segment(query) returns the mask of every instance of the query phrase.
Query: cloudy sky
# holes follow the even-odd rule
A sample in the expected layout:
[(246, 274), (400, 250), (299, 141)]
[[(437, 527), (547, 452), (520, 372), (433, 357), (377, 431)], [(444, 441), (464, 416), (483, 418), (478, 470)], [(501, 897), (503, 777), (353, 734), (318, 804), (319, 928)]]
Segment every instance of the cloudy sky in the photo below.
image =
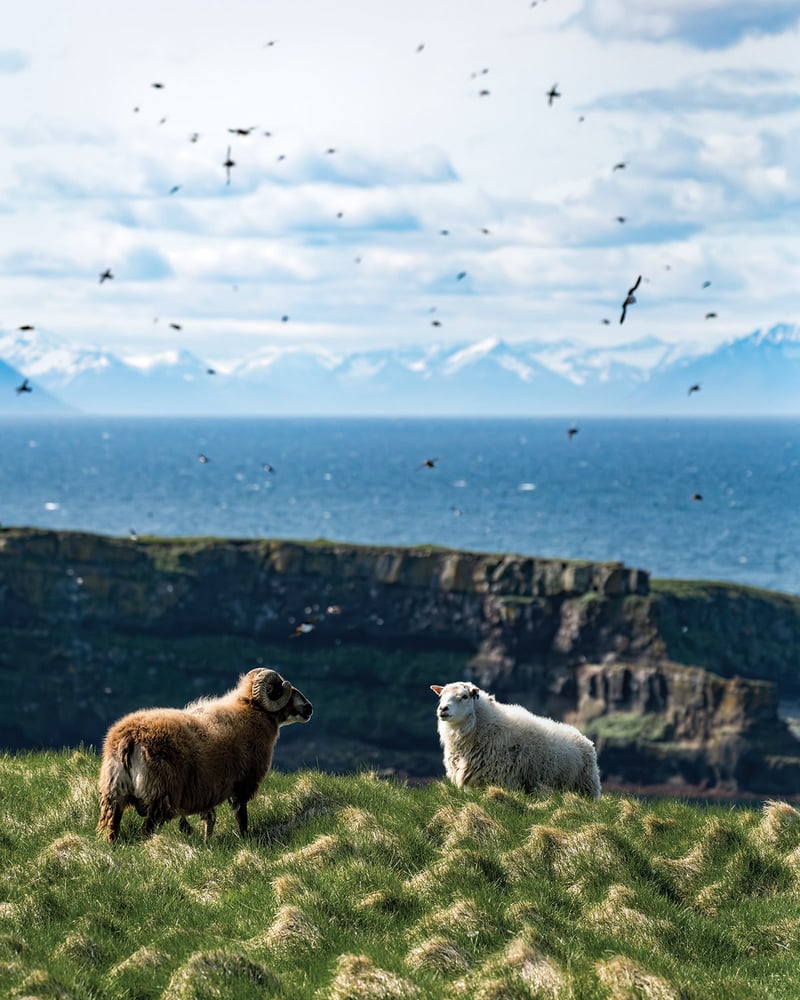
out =
[[(69, 341), (135, 355), (180, 346), (216, 361), (286, 343), (340, 350), (474, 341), (484, 337), (605, 344), (650, 337), (708, 347), (764, 326), (797, 320), (800, 253), (800, 4), (793, 0), (513, 0), (225, 0), (141, 0), (133, 5), (31, 0), (6, 13), (0, 43), (0, 332), (26, 324)], [(638, 273), (644, 276), (635, 307), (620, 326), (620, 303)], [(555, 83), (560, 95), (549, 104), (546, 94)], [(228, 145), (234, 165), (226, 185)], [(97, 281), (108, 266), (115, 279)]]

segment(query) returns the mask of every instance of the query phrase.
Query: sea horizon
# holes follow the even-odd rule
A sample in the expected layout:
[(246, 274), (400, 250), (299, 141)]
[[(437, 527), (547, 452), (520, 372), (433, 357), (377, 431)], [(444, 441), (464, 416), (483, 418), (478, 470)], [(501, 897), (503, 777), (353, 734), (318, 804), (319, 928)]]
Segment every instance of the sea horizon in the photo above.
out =
[(458, 417), (94, 417), (2, 419), (3, 461), (0, 465), (0, 521), (1, 525), (89, 531), (115, 536), (138, 535), (313, 539), (373, 545), (439, 545), (456, 549), (595, 561), (620, 561), (658, 577), (725, 581), (800, 594), (800, 571), (792, 557), (800, 548), (800, 523), (790, 515), (795, 508), (800, 467), (800, 418), (650, 417), (581, 418), (572, 424), (562, 418)]

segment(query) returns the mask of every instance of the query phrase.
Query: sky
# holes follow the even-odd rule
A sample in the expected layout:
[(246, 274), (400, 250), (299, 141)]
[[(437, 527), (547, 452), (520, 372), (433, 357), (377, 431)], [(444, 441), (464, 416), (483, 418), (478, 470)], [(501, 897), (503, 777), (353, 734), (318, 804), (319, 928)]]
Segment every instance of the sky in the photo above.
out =
[[(782, 322), (797, 323), (800, 257), (800, 6), (793, 0), (467, 0), (225, 0), (143, 0), (127, 5), (30, 0), (4, 12), (0, 46), (0, 332), (27, 324), (69, 342), (141, 357), (180, 346), (217, 363), (286, 345), (339, 351), (474, 342), (482, 338), (609, 346), (654, 337), (697, 350)], [(620, 325), (620, 303), (640, 273), (637, 302)], [(114, 280), (97, 280), (110, 267)]]

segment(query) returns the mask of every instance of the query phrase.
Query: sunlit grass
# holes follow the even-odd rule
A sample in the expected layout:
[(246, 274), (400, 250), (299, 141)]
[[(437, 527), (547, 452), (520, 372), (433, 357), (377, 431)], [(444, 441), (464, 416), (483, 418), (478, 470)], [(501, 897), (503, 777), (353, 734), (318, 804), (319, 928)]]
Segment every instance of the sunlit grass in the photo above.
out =
[(112, 849), (96, 837), (98, 758), (88, 751), (0, 756), (0, 996), (97, 1000), (241, 998), (471, 998), (598, 1000), (602, 998), (796, 998), (800, 979), (800, 813), (785, 802), (767, 802), (762, 809), (741, 809), (605, 795), (598, 804), (567, 794), (532, 796), (497, 788), (468, 792), (442, 782), (415, 789), (368, 774), (340, 777), (317, 772), (269, 775), (251, 808), (251, 836), (240, 840), (231, 811), (223, 807), (210, 845), (170, 824), (146, 842), (140, 836), (141, 818), (126, 813), (119, 843)]

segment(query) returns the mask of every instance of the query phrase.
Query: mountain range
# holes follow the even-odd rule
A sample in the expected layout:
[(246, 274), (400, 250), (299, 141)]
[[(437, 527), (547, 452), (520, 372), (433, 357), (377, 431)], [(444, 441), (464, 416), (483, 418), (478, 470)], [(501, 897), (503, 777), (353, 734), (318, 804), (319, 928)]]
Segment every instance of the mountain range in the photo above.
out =
[[(0, 414), (245, 416), (250, 415), (479, 415), (484, 416), (523, 415), (575, 418), (586, 415), (784, 415), (800, 413), (800, 327), (782, 324), (732, 340), (705, 353), (649, 338), (614, 347), (586, 347), (568, 343), (508, 343), (493, 337), (470, 344), (335, 353), (324, 349), (271, 347), (246, 357), (215, 366), (188, 351), (179, 349), (146, 356), (119, 356), (105, 349), (76, 347), (52, 335), (34, 331), (0, 334)], [(26, 376), (35, 391), (21, 394), (14, 391)]]

